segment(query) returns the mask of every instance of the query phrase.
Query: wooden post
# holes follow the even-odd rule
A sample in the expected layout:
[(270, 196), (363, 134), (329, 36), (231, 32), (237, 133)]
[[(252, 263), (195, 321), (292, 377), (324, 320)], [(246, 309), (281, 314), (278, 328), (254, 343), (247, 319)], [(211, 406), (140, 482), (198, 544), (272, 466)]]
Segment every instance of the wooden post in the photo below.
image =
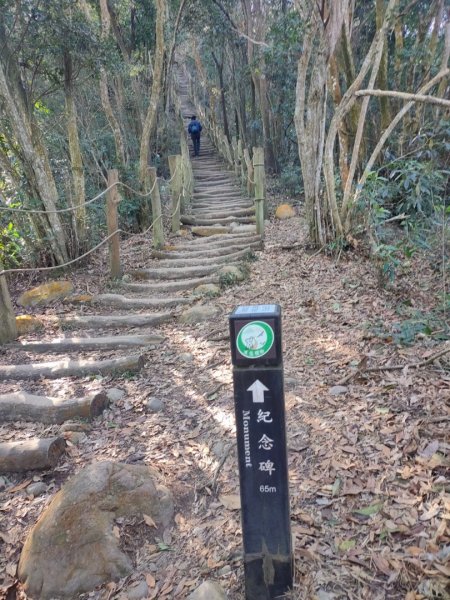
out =
[(151, 192), (152, 219), (153, 221), (153, 244), (155, 248), (161, 248), (164, 244), (164, 236), (161, 204), (159, 187), (157, 179), (156, 167), (148, 167), (148, 188)]
[(244, 160), (246, 165), (247, 171), (247, 179), (246, 177), (247, 189), (248, 194), (251, 198), (253, 196), (254, 186), (254, 171), (252, 162), (250, 158), (249, 152), (246, 147), (244, 150)]
[(229, 165), (229, 166), (233, 167), (234, 165), (233, 157), (229, 142), (225, 134), (223, 134), (223, 139), (225, 151), (225, 157)]
[(180, 207), (182, 188), (181, 158), (182, 157), (178, 155), (171, 155), (168, 157), (171, 179), (172, 210), (172, 232), (177, 233), (180, 229)]
[[(12, 341), (17, 338), (17, 330), (15, 317), (11, 300), (5, 276), (1, 274), (0, 279), (0, 344)], [(0, 261), (0, 271), (4, 270), (1, 262)]]
[(186, 211), (186, 207), (191, 201), (193, 190), (193, 183), (192, 168), (190, 160), (189, 149), (183, 124), (182, 127), (180, 138), (182, 173), (182, 190), (183, 194), (182, 198), (181, 211), (183, 215)]
[[(118, 178), (118, 169), (108, 170), (107, 184), (109, 189), (107, 193), (106, 212), (106, 216), (108, 236), (114, 233), (118, 228), (118, 205), (120, 201), (119, 193), (117, 188)], [(120, 235), (117, 233), (110, 238), (108, 243), (109, 247), (110, 276), (113, 280), (121, 277), (120, 248)]]
[(244, 187), (246, 183), (246, 179), (245, 162), (243, 157), (243, 153), (242, 140), (239, 139), (237, 143), (237, 152), (240, 169), (241, 178), (241, 182)]
[(256, 233), (262, 236), (264, 235), (264, 206), (265, 202), (264, 185), (265, 174), (264, 167), (264, 148), (256, 147), (253, 150), (253, 162), (255, 186), (255, 201), (256, 223)]
[(232, 143), (233, 159), (234, 169), (236, 177), (238, 177), (240, 172), (239, 158), (238, 151), (237, 139), (235, 135), (232, 138)]

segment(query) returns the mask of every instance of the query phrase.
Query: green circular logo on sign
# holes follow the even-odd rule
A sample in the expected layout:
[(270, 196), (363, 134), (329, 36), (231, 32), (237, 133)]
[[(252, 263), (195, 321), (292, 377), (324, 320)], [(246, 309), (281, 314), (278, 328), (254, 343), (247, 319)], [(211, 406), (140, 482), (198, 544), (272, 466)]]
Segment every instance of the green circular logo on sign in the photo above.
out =
[(237, 348), (240, 354), (247, 358), (257, 358), (266, 354), (271, 348), (274, 342), (274, 333), (272, 327), (265, 322), (261, 321), (252, 321), (244, 326), (239, 332), (237, 339)]

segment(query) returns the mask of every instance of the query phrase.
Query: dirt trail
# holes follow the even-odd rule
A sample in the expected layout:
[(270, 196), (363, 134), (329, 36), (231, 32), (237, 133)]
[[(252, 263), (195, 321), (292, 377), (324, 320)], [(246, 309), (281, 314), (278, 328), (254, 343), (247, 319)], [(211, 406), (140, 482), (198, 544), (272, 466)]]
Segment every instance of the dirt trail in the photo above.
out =
[[(0, 532), (3, 541), (0, 562), (0, 583), (5, 587), (11, 583), (25, 535), (63, 481), (86, 464), (102, 459), (148, 464), (157, 469), (175, 495), (177, 504), (175, 524), (154, 541), (153, 530), (142, 519), (118, 523), (122, 543), (133, 557), (136, 567), (131, 579), (98, 589), (89, 599), (118, 599), (131, 582), (148, 578), (150, 599), (184, 599), (205, 577), (219, 580), (231, 600), (243, 600), (240, 519), (235, 506), (238, 484), (227, 317), (236, 304), (280, 302), (283, 312), (288, 442), (293, 533), (295, 537), (296, 599), (417, 600), (427, 598), (449, 598), (445, 590), (449, 553), (448, 437), (450, 378), (446, 357), (421, 369), (363, 373), (339, 388), (335, 387), (356, 365), (411, 364), (438, 351), (443, 345), (423, 336), (413, 347), (399, 347), (376, 333), (375, 324), (382, 321), (388, 330), (398, 319), (398, 304), (412, 303), (415, 309), (428, 311), (440, 286), (433, 267), (419, 254), (392, 290), (379, 290), (372, 267), (364, 258), (341, 256), (339, 260), (320, 254), (308, 254), (304, 242), (303, 221), (300, 217), (268, 226), (264, 249), (256, 249), (247, 280), (242, 285), (226, 287), (221, 296), (207, 301), (221, 310), (219, 316), (195, 325), (184, 324), (174, 317), (187, 307), (174, 308), (173, 317), (154, 328), (129, 329), (127, 333), (159, 333), (166, 339), (153, 350), (144, 349), (145, 367), (137, 373), (26, 382), (26, 391), (53, 396), (83, 396), (88, 392), (114, 387), (126, 394), (70, 441), (67, 456), (54, 471), (35, 474), (48, 486), (45, 494), (33, 499), (23, 491), (34, 474), (8, 476), (5, 490), (1, 492)], [(2, 440), (58, 435), (61, 426), (18, 422), (0, 426)], [(219, 242), (178, 240), (182, 262), (197, 251), (198, 265), (205, 265), (208, 252), (228, 247)], [(145, 250), (129, 244), (126, 259), (135, 268), (159, 268)], [(3, 353), (2, 363), (26, 362), (31, 356), (23, 350)], [(11, 381), (0, 383), (1, 393), (17, 391), (22, 385)], [(153, 398), (163, 401), (163, 411), (150, 413), (147, 402)], [(78, 279), (98, 286), (97, 275), (83, 271)], [(86, 305), (75, 314), (97, 314), (92, 307)], [(59, 305), (58, 309), (69, 319), (73, 308)], [(109, 350), (101, 353), (104, 358), (128, 353)], [(177, 292), (178, 297), (188, 298), (191, 292)], [(130, 314), (128, 310), (114, 310), (114, 314)], [(149, 298), (143, 292), (133, 297)]]

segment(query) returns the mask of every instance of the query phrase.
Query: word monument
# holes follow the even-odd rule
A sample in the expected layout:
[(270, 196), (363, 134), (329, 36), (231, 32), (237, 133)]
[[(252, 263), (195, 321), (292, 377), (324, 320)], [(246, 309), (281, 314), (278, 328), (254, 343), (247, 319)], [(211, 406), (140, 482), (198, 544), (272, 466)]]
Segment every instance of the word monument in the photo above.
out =
[(266, 600), (288, 598), (293, 585), (293, 559), (290, 522), (283, 374), (281, 331), (281, 306), (273, 304), (237, 307), (229, 317), (234, 388), (243, 536), (246, 600)]

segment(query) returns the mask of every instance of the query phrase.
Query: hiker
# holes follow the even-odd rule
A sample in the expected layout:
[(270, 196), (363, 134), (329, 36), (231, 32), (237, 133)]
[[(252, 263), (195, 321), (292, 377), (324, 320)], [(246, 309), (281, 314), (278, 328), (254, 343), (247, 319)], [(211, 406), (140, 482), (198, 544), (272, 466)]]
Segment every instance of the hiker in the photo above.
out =
[(188, 132), (191, 136), (193, 144), (194, 152), (194, 156), (199, 156), (200, 148), (200, 137), (202, 129), (202, 125), (197, 119), (195, 115), (191, 116), (191, 121), (188, 127)]

